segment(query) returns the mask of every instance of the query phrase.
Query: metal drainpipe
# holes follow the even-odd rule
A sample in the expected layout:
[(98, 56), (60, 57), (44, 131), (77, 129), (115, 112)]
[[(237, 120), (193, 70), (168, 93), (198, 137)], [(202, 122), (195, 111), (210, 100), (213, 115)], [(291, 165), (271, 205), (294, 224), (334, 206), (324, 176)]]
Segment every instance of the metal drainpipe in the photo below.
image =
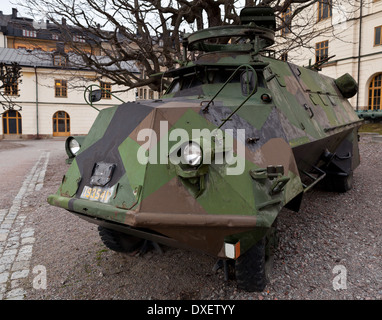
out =
[(363, 0), (360, 0), (360, 9), (359, 28), (359, 37), (358, 56), (358, 68), (357, 77), (358, 89), (356, 105), (356, 109), (358, 112), (359, 108), (359, 89), (360, 73), (361, 55), (361, 42), (362, 24), (362, 12)]
[(36, 90), (36, 132), (37, 136), (36, 139), (40, 139), (39, 134), (39, 117), (38, 94), (38, 83), (37, 68), (38, 67), (34, 66), (35, 72)]

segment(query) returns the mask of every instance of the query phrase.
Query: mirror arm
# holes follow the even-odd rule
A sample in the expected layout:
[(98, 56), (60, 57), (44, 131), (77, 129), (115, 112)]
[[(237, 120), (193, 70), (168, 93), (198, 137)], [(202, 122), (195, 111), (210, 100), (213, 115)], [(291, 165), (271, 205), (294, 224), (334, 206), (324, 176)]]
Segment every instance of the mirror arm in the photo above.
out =
[[(91, 97), (93, 91), (92, 88), (93, 86), (97, 86), (95, 85), (91, 85), (87, 87), (86, 87), (84, 91), (84, 99), (87, 104), (98, 111), (99, 112), (100, 110), (94, 106), (93, 107), (93, 103), (90, 98), (89, 100), (88, 100), (87, 96)], [(90, 90), (89, 95), (87, 95), (88, 90), (89, 92)]]

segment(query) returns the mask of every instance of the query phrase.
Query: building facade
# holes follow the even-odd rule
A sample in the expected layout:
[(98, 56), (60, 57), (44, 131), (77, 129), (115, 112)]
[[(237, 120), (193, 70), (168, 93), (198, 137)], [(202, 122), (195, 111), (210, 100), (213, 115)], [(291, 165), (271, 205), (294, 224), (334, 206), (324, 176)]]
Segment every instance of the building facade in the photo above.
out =
[[(87, 134), (99, 111), (87, 104), (84, 95), (85, 88), (93, 84), (93, 90), (104, 88), (102, 99), (94, 104), (98, 110), (119, 104), (123, 101), (134, 101), (136, 97), (135, 90), (125, 91), (125, 88), (111, 84), (107, 78), (99, 78), (94, 72), (87, 70), (72, 69), (68, 67), (55, 66), (55, 57), (51, 56), (51, 63), (34, 56), (24, 50), (4, 48), (0, 48), (0, 60), (7, 63), (16, 62), (20, 64), (22, 75), (18, 82), (4, 88), (3, 95), (7, 95), (7, 99), (11, 99), (15, 105), (12, 110), (3, 110), (0, 126), (1, 137), (7, 139), (32, 138), (47, 138), (63, 136)], [(114, 90), (123, 92), (113, 94)]]
[[(86, 135), (99, 112), (87, 104), (84, 95), (85, 88), (92, 85), (94, 90), (103, 88), (104, 92), (101, 100), (93, 105), (98, 109), (106, 108), (123, 102), (135, 100), (135, 90), (125, 91), (123, 87), (111, 85), (107, 78), (98, 79), (97, 75), (92, 71), (75, 69), (55, 65), (56, 56), (47, 54), (51, 61), (37, 57), (24, 50), (18, 49), (0, 48), (0, 61), (8, 63), (17, 62), (21, 67), (21, 77), (18, 82), (9, 87), (5, 87), (2, 94), (7, 96), (15, 105), (13, 110), (3, 110), (0, 130), (2, 137), (8, 139), (31, 138), (45, 138), (74, 135)], [(112, 91), (122, 91), (116, 94)]]
[[(356, 110), (382, 110), (381, 98), (382, 84), (382, 0), (351, 0), (346, 2), (335, 0), (321, 0), (316, 3), (308, 10), (297, 16), (281, 30), (278, 45), (284, 46), (285, 50), (282, 57), (293, 63), (307, 66), (328, 58), (331, 58), (319, 67), (322, 73), (333, 78), (337, 78), (348, 72), (359, 84), (359, 93), (349, 100)], [(300, 38), (305, 33), (311, 33), (305, 46), (301, 46), (288, 51), (288, 39)], [(288, 16), (299, 7), (295, 4), (284, 13), (284, 23), (288, 21)]]
[[(12, 14), (6, 16), (0, 10), (0, 62), (9, 65), (13, 63), (19, 64), (21, 68), (21, 78), (16, 82), (8, 85), (1, 89), (0, 101), (4, 106), (0, 111), (0, 139), (47, 138), (74, 135), (86, 135), (99, 112), (87, 104), (84, 95), (85, 88), (92, 85), (94, 90), (99, 88), (103, 90), (102, 99), (93, 105), (98, 109), (105, 108), (141, 98), (156, 98), (157, 94), (150, 93), (149, 88), (132, 89), (112, 84), (108, 78), (101, 77), (89, 69), (76, 67), (78, 59), (63, 42), (55, 25), (48, 22), (36, 22), (29, 18), (18, 17), (17, 10), (13, 9)], [(72, 40), (83, 44), (83, 50), (95, 55), (98, 54), (96, 44), (88, 45), (74, 29), (71, 33)], [(140, 71), (133, 62), (125, 62), (125, 67), (138, 75)], [(7, 111), (7, 100), (12, 100), (14, 107)]]

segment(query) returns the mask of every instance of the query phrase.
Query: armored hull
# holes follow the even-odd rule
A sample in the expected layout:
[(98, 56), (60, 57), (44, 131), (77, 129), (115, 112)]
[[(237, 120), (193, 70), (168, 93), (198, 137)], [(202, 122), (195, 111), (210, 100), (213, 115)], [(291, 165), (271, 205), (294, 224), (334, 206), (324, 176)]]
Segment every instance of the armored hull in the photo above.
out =
[[(330, 79), (313, 70), (264, 56), (263, 49), (272, 43), (272, 14), (264, 11), (261, 16), (270, 19), (268, 25), (256, 26), (257, 16), (252, 9), (242, 14), (243, 25), (228, 30), (231, 37), (248, 37), (253, 41), (242, 44), (211, 44), (205, 40), (228, 34), (226, 29), (213, 28), (189, 36), (185, 46), (192, 50), (207, 51), (196, 60), (165, 74), (174, 80), (161, 100), (127, 103), (101, 111), (77, 154), (72, 154), (72, 162), (57, 193), (48, 197), (49, 204), (63, 208), (101, 226), (102, 230), (112, 230), (115, 242), (124, 233), (136, 239), (146, 239), (168, 245), (194, 249), (225, 259), (236, 260), (239, 287), (250, 291), (263, 289), (267, 278), (264, 270), (274, 233), (274, 225), (281, 208), (285, 206), (297, 211), (304, 193), (316, 185), (321, 184), (335, 191), (342, 192), (351, 188), (353, 170), (359, 165), (357, 130), (361, 122), (346, 98), (357, 90), (353, 79), (347, 75), (338, 79)], [(263, 256), (249, 277), (244, 274), (254, 267), (246, 260), (259, 252)]]

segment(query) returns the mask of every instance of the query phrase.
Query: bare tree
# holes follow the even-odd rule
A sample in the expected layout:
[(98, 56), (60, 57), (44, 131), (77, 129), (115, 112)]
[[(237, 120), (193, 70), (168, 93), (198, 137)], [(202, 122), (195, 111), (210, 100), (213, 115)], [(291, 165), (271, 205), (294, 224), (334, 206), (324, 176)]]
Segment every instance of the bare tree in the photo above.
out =
[[(164, 69), (172, 68), (176, 63), (182, 59), (181, 48), (182, 35), (184, 30), (181, 30), (182, 25), (191, 24), (197, 29), (231, 23), (237, 16), (233, 6), (238, 0), (197, 0), (189, 1), (181, 0), (173, 1), (145, 0), (106, 0), (57, 0), (53, 2), (49, 0), (29, 0), (18, 4), (28, 9), (31, 16), (35, 19), (41, 18), (41, 14), (57, 26), (60, 31), (60, 40), (81, 58), (77, 61), (95, 71), (101, 76), (106, 76), (117, 84), (132, 88), (147, 85), (158, 91), (160, 87), (160, 79), (149, 76), (159, 73)], [(138, 65), (145, 72), (143, 77), (135, 73), (129, 72), (122, 66), (125, 61), (136, 61)], [(84, 50), (86, 46), (80, 40), (84, 40), (91, 50)]]
[[(318, 2), (329, 6), (331, 11), (337, 0), (190, 0), (91, 0), (24, 0), (19, 6), (26, 8), (34, 19), (47, 19), (55, 24), (60, 33), (60, 40), (81, 58), (78, 62), (93, 70), (101, 76), (106, 76), (116, 84), (133, 88), (147, 85), (158, 92), (161, 87), (161, 78), (152, 76), (171, 68), (182, 60), (182, 38), (185, 32), (195, 31), (208, 27), (239, 23), (239, 12), (245, 6), (270, 6), (274, 8), (278, 24), (276, 32), (280, 46), (275, 48), (280, 54), (299, 46), (309, 46), (310, 40), (317, 36), (322, 30), (315, 31), (313, 26), (317, 21)], [(124, 64), (128, 61), (135, 61), (142, 71), (141, 75), (127, 71)]]

